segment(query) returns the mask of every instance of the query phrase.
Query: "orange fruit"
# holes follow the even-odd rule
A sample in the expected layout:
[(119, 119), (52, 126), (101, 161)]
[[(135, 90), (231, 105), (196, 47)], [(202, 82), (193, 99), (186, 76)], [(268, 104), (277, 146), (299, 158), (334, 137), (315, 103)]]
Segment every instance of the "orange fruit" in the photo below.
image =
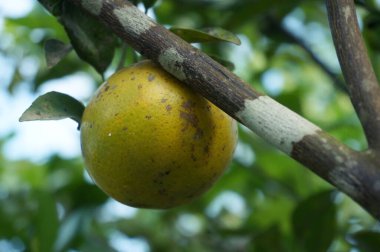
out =
[(188, 88), (161, 68), (150, 61), (143, 61), (115, 73), (99, 88), (84, 111), (81, 127), (81, 145), (86, 167), (90, 175), (98, 186), (106, 193), (118, 201), (130, 206), (148, 208), (168, 208), (189, 202), (203, 193), (222, 175), (231, 160), (237, 140), (237, 129), (236, 122), (221, 110)]

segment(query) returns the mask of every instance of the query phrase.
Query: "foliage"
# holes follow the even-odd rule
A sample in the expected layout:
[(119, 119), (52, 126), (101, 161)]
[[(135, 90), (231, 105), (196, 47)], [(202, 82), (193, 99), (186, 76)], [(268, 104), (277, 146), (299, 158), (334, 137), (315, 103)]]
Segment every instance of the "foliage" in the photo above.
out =
[[(85, 175), (81, 158), (65, 159), (53, 153), (49, 160), (38, 164), (27, 160), (10, 160), (0, 153), (0, 250), (6, 248), (18, 251), (132, 251), (117, 245), (119, 241), (138, 241), (154, 251), (347, 251), (354, 248), (360, 251), (378, 251), (379, 231), (374, 220), (347, 197), (336, 191), (328, 184), (264, 142), (244, 127), (240, 127), (240, 141), (231, 167), (209, 192), (191, 204), (169, 210), (136, 210), (118, 205), (106, 197)], [(309, 56), (296, 40), (282, 29), (287, 28), (294, 36), (302, 39), (309, 48), (315, 52), (324, 64), (340, 77), (329, 33), (323, 0), (304, 1), (248, 0), (231, 1), (195, 0), (166, 0), (162, 1), (133, 1), (144, 3), (140, 6), (151, 7), (157, 21), (169, 27), (182, 27), (201, 30), (206, 27), (219, 27), (239, 35), (242, 46), (219, 42), (197, 44), (203, 51), (234, 63), (236, 73), (259, 90), (267, 93), (283, 104), (317, 124), (353, 148), (363, 150), (366, 146), (360, 126), (347, 96), (336, 84)], [(84, 27), (94, 25), (93, 21), (79, 20), (70, 24), (72, 11), (62, 15), (63, 8), (60, 1), (39, 1), (53, 12), (67, 20), (60, 23), (37, 4), (27, 16), (5, 20), (0, 46), (0, 55), (11, 59), (14, 64), (13, 78), (7, 83), (9, 92), (16, 93), (26, 82), (32, 92), (40, 90), (48, 80), (61, 78), (80, 71), (89, 74), (99, 85), (102, 79), (92, 66), (101, 74), (114, 71), (119, 65), (128, 65), (138, 57), (129, 46), (119, 46), (120, 42), (105, 30), (98, 34), (92, 29), (85, 29), (86, 35), (78, 31), (77, 23), (84, 22)], [(380, 8), (374, 0), (357, 1), (364, 34), (375, 66), (379, 64), (380, 49), (376, 41)], [(60, 40), (62, 50), (52, 68), (46, 67), (43, 49), (50, 39)], [(22, 67), (26, 59), (34, 59), (36, 71), (27, 75)], [(79, 46), (84, 39), (92, 45), (87, 48)], [(67, 52), (71, 43), (75, 51)], [(5, 136), (1, 146), (11, 138)], [(9, 38), (13, 43), (4, 43)], [(85, 37), (74, 37), (79, 33)]]

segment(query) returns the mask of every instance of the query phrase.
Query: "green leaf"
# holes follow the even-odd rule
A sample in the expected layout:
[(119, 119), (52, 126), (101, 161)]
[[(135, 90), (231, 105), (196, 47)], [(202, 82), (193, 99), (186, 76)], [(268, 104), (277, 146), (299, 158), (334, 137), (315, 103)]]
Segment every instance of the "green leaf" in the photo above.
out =
[(71, 212), (63, 219), (62, 224), (58, 233), (58, 236), (56, 241), (54, 250), (52, 251), (68, 251), (64, 249), (75, 239), (77, 240), (81, 238), (80, 234), (80, 230), (82, 223), (83, 225), (84, 211), (81, 209)]
[(61, 5), (63, 0), (38, 0), (38, 2), (42, 5), (50, 12), (55, 16), (57, 16), (61, 14)]
[(76, 121), (80, 126), (81, 119), (84, 109), (84, 105), (80, 102), (72, 97), (68, 95), (52, 91), (37, 98), (32, 104), (22, 115), (19, 120), (21, 122), (25, 121), (46, 120), (57, 120), (61, 119), (70, 118)]
[(173, 27), (169, 29), (171, 31), (183, 39), (190, 43), (216, 42), (224, 41), (225, 42), (230, 42), (235, 44), (240, 45), (241, 43), (240, 39), (234, 34), (224, 29), (218, 27), (214, 27), (201, 29), (181, 28), (177, 27)]
[(375, 252), (379, 251), (380, 245), (380, 232), (368, 231), (361, 231), (356, 233), (355, 233), (348, 236), (348, 240), (350, 244), (357, 248), (361, 251), (371, 252)]
[(58, 40), (54, 39), (50, 39), (46, 41), (44, 46), (45, 54), (46, 61), (48, 68), (51, 68), (57, 64), (72, 50), (72, 46), (71, 45), (67, 45), (64, 43)]
[(63, 12), (60, 19), (70, 39), (72, 45), (80, 58), (90, 64), (102, 75), (106, 69), (111, 63), (117, 43), (116, 37), (102, 24), (94, 17), (81, 10), (69, 1), (63, 1)]
[(253, 242), (252, 241), (252, 246), (254, 249), (254, 251), (287, 251), (286, 246), (285, 248), (284, 236), (281, 231), (279, 226), (275, 223), (274, 225), (255, 236)]
[(327, 251), (333, 240), (337, 231), (336, 206), (333, 202), (334, 191), (328, 191), (313, 195), (300, 203), (298, 205), (293, 212), (292, 221), (294, 237), (297, 243), (297, 246), (303, 251), (316, 252), (323, 251)]
[(22, 83), (23, 79), (23, 78), (20, 72), (19, 68), (16, 68), (14, 73), (12, 77), (12, 79), (7, 88), (8, 92), (11, 94), (13, 94), (14, 91), (19, 84)]
[(59, 223), (58, 219), (58, 215), (55, 201), (52, 197), (48, 192), (40, 192), (38, 196), (38, 210), (36, 218), (37, 230), (37, 242), (38, 251), (53, 251), (54, 244), (56, 240), (58, 232)]

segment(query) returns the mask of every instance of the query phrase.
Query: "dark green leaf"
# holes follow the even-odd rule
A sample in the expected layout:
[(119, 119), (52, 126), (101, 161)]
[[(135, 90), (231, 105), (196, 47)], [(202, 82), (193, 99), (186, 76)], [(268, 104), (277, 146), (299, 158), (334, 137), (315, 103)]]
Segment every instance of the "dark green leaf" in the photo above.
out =
[(328, 191), (313, 195), (305, 200), (299, 203), (293, 212), (292, 221), (294, 237), (298, 247), (302, 250), (312, 252), (327, 251), (333, 240), (337, 229), (336, 206), (333, 202), (334, 191)]
[(61, 119), (70, 118), (74, 120), (80, 124), (82, 115), (84, 110), (84, 105), (80, 102), (72, 97), (68, 95), (52, 91), (37, 98), (28, 109), (24, 112), (20, 118), (20, 122), (24, 121), (45, 120), (57, 120)]
[(60, 62), (72, 49), (72, 45), (67, 45), (60, 41), (55, 39), (50, 39), (46, 41), (44, 46), (46, 62), (49, 69), (50, 68), (54, 66)]
[(66, 192), (70, 192), (72, 196), (71, 199), (71, 206), (74, 208), (80, 208), (82, 207), (87, 208), (92, 207), (96, 207), (104, 203), (106, 203), (104, 202), (110, 198), (95, 185), (83, 182), (79, 184), (72, 184), (65, 188)]
[(169, 29), (171, 31), (188, 42), (191, 43), (214, 42), (221, 42), (219, 41), (230, 42), (238, 45), (242, 44), (239, 38), (234, 34), (228, 31), (218, 27), (199, 29), (183, 28), (173, 27)]
[(62, 0), (38, 0), (41, 5), (42, 5), (50, 12), (54, 15), (57, 16), (61, 14), (61, 8)]
[(63, 24), (73, 46), (79, 57), (90, 64), (102, 75), (111, 62), (112, 61), (117, 41), (115, 36), (102, 24), (94, 17), (81, 10), (75, 5), (68, 1), (64, 1), (63, 6), (63, 12), (60, 18), (62, 24)]
[(352, 245), (361, 251), (370, 252), (375, 252), (379, 251), (380, 247), (380, 232), (368, 231), (361, 231), (356, 233), (349, 235), (348, 240)]
[(57, 237), (58, 229), (59, 225), (57, 209), (56, 208), (56, 204), (54, 200), (50, 194), (46, 192), (40, 192), (38, 196), (38, 210), (36, 218), (37, 230), (37, 243), (38, 251), (53, 251), (53, 247)]
[(284, 238), (279, 226), (277, 225), (276, 225), (271, 226), (271, 227), (254, 237), (252, 244), (254, 251), (266, 252), (279, 251), (287, 251), (284, 244)]

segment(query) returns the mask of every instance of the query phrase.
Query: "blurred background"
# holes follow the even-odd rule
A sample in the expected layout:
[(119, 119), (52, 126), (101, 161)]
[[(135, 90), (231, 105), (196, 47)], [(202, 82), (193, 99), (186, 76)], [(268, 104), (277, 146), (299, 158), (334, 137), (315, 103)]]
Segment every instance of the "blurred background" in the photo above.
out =
[[(380, 244), (380, 225), (354, 202), (309, 171), (263, 141), (243, 126), (239, 127), (239, 142), (232, 162), (225, 174), (210, 191), (190, 204), (169, 210), (136, 209), (119, 204), (108, 197), (95, 186), (85, 171), (80, 151), (79, 134), (76, 123), (70, 120), (18, 123), (18, 118), (37, 96), (53, 90), (69, 94), (85, 104), (102, 81), (102, 76), (72, 51), (52, 68), (48, 68), (45, 60), (44, 43), (49, 39), (58, 39), (69, 44), (68, 38), (61, 24), (35, 0), (22, 0), (12, 1), (0, 0), (0, 251), (188, 251), (378, 251)], [(239, 46), (223, 42), (195, 44), (201, 50), (233, 63), (235, 73), (254, 87), (310, 120), (355, 150), (365, 150), (366, 144), (362, 130), (346, 92), (328, 26), (326, 10), (322, 0), (303, 1), (257, 0), (160, 0), (147, 13), (166, 27), (185, 27), (190, 28), (221, 27), (237, 34), (243, 44)], [(380, 0), (356, 1), (359, 20), (376, 73), (380, 75)], [(125, 65), (133, 63), (135, 56), (132, 49), (119, 42), (111, 64), (104, 72), (105, 78), (113, 73), (121, 61)], [(135, 1), (144, 12), (144, 5)]]

